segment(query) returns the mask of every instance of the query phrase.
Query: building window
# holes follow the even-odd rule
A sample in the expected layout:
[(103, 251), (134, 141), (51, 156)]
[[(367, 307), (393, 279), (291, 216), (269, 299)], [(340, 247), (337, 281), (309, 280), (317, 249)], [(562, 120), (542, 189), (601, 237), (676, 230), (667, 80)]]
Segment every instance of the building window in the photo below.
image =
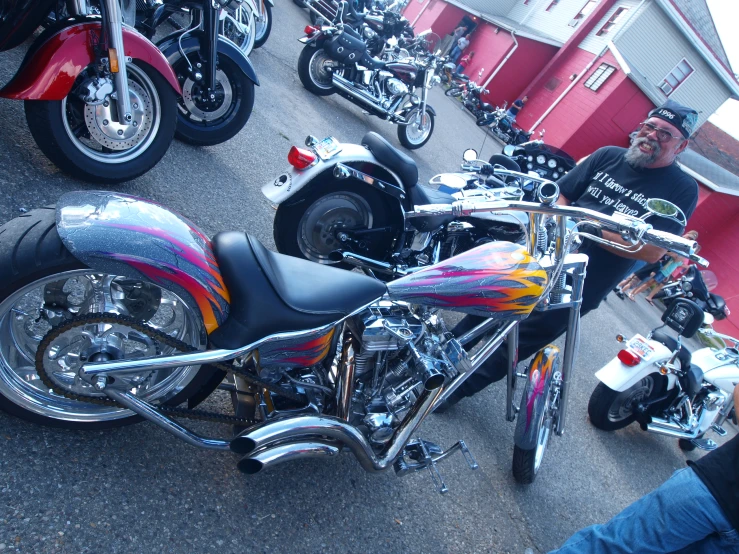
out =
[(560, 79), (556, 77), (553, 77), (547, 81), (544, 86), (545, 89), (553, 93), (556, 89), (561, 83), (561, 79)]
[(548, 6), (545, 11), (550, 11), (556, 6), (557, 6), (560, 0), (551, 0), (550, 4)]
[(619, 7), (609, 19), (603, 26), (596, 34), (596, 36), (602, 36), (608, 34), (619, 22), (628, 11), (629, 8), (625, 7)]
[(575, 27), (593, 11), (597, 4), (597, 0), (587, 0), (586, 4), (582, 8), (569, 24), (569, 26)]
[(523, 0), (523, 5), (528, 5), (530, 2), (530, 0)]
[(670, 96), (678, 86), (682, 83), (694, 72), (694, 68), (688, 63), (686, 59), (684, 59), (679, 63), (677, 64), (673, 70), (668, 73), (659, 87), (667, 96)]
[(615, 72), (616, 68), (605, 63), (602, 63), (585, 82), (584, 86), (596, 92), (610, 76)]

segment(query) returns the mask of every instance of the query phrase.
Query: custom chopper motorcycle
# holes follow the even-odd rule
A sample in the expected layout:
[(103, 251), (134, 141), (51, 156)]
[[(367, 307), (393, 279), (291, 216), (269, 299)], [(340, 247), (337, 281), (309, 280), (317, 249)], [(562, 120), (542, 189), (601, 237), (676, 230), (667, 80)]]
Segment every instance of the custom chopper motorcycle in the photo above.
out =
[[(79, 179), (110, 183), (130, 180), (148, 171), (162, 158), (171, 143), (177, 122), (177, 98), (181, 90), (177, 77), (162, 53), (142, 35), (123, 23), (121, 9), (117, 0), (104, 0), (99, 6), (102, 17), (88, 17), (85, 3), (70, 2), (69, 11), (76, 18), (63, 20), (41, 33), (30, 47), (18, 72), (0, 91), (0, 97), (23, 100), (29, 129), (42, 152), (61, 169)], [(19, 2), (4, 0), (0, 5), (0, 50), (8, 50), (22, 44), (35, 30), (54, 6), (54, 0)]]
[(492, 174), (493, 166), (483, 163), (479, 167), (470, 165), (477, 154), (473, 154), (462, 166), (463, 173), (443, 173), (432, 178), (429, 187), (418, 183), (418, 170), (414, 161), (376, 133), (370, 132), (363, 139), (361, 145), (340, 143), (332, 137), (319, 141), (310, 136), (306, 141), (307, 149), (293, 147), (287, 157), (293, 169), (262, 188), (263, 195), (278, 206), (274, 222), (274, 240), (279, 252), (312, 261), (346, 268), (355, 265), (372, 270), (379, 278), (388, 279), (402, 275), (408, 269), (432, 264), (473, 247), (496, 240), (504, 240), (524, 244), (528, 233), (528, 218), (519, 213), (478, 214), (474, 217), (450, 221), (432, 216), (408, 220), (407, 215), (415, 205), (447, 203), (462, 199), (548, 200), (554, 191), (534, 186), (527, 195), (518, 185), (507, 183)]
[[(398, 138), (402, 145), (409, 149), (418, 149), (428, 142), (433, 132), (436, 112), (427, 102), (428, 90), (439, 80), (435, 73), (438, 59), (435, 55), (428, 53), (411, 61), (383, 62), (370, 56), (365, 42), (351, 27), (337, 22), (335, 26), (306, 27), (307, 36), (299, 39), (305, 45), (298, 61), (298, 75), (304, 87), (317, 96), (326, 96), (337, 92), (348, 100), (372, 114), (398, 126)], [(424, 38), (431, 34), (426, 32)]]
[[(600, 382), (592, 393), (588, 407), (591, 422), (599, 429), (610, 431), (621, 429), (636, 421), (647, 431), (680, 439), (679, 446), (686, 451), (697, 447), (706, 450), (714, 450), (718, 445), (704, 435), (711, 430), (722, 436), (726, 434), (723, 424), (729, 418), (736, 420), (736, 408), (733, 404), (733, 391), (739, 379), (739, 340), (716, 332), (704, 322), (713, 320), (695, 302), (680, 297), (672, 302), (662, 316), (664, 325), (655, 329), (646, 337), (637, 334), (628, 341), (620, 334), (617, 338), (624, 346), (613, 360), (595, 374)], [(725, 348), (703, 348), (692, 353), (681, 343), (681, 339), (693, 337), (697, 332), (729, 342)], [(666, 326), (678, 333), (677, 339), (659, 329)]]
[[(587, 220), (639, 243), (659, 244), (690, 256), (696, 243), (651, 230), (648, 223), (619, 215), (608, 217), (579, 208), (524, 202), (468, 202), (417, 206), (411, 217), (432, 214), (445, 221), (477, 211), (521, 210), (536, 220), (547, 214), (555, 219), (552, 247), (542, 252), (535, 232), (526, 247), (502, 241), (481, 246), (387, 284), (371, 277), (273, 253), (243, 232), (222, 232), (210, 240), (188, 220), (159, 205), (139, 198), (107, 192), (83, 191), (64, 194), (53, 208), (32, 211), (0, 227), (0, 407), (34, 422), (71, 428), (102, 429), (146, 419), (194, 446), (241, 453), (240, 470), (250, 474), (280, 462), (307, 457), (332, 457), (346, 447), (368, 472), (393, 468), (400, 474), (426, 468), (437, 478), (436, 463), (456, 450), (468, 454), (462, 441), (445, 451), (426, 441), (414, 439), (420, 423), (506, 339), (515, 360), (517, 323), (539, 305), (572, 309), (565, 358), (560, 364), (558, 350), (550, 345), (536, 357), (527, 378), (516, 435), (515, 475), (534, 478), (551, 430), (563, 431), (570, 371), (576, 343), (580, 292), (587, 257), (568, 253), (577, 235), (566, 221)], [(191, 410), (231, 374), (237, 416)], [(239, 436), (222, 439), (199, 436), (175, 420), (182, 416), (242, 426)], [(447, 331), (443, 309), (486, 316), (481, 325), (457, 339)], [(468, 352), (464, 345), (478, 337), (482, 344), (476, 352)], [(573, 275), (573, 287), (560, 289), (566, 272)], [(515, 415), (510, 381), (508, 415)], [(512, 362), (508, 379), (517, 379)]]

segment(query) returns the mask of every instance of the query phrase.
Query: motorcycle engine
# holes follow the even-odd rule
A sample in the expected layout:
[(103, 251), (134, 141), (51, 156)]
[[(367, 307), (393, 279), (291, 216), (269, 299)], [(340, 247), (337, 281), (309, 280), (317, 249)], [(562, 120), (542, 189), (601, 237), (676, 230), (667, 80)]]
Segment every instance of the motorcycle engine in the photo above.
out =
[(450, 347), (448, 343), (453, 342), (451, 349), (458, 353), (456, 341), (451, 341), (442, 320), (430, 312), (412, 312), (405, 303), (381, 302), (371, 308), (361, 321), (361, 329), (356, 329), (361, 345), (355, 357), (355, 387), (351, 405), (350, 422), (363, 430), (374, 447), (381, 448), (389, 441), (425, 387), (432, 388), (456, 376), (458, 372), (452, 361), (455, 357), (449, 355)]
[(385, 81), (385, 84), (387, 92), (390, 96), (396, 96), (408, 93), (408, 87), (401, 80), (394, 78), (390, 78)]

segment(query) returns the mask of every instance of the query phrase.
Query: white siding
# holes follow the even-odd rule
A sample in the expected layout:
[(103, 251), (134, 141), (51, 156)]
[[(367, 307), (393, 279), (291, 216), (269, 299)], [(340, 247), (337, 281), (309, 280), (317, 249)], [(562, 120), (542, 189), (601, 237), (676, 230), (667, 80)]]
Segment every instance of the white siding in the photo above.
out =
[(505, 16), (517, 2), (523, 2), (523, 0), (459, 0), (459, 2), (469, 7), (473, 11), (479, 13), (483, 13), (491, 15)]
[[(582, 41), (579, 45), (579, 47), (594, 54), (600, 53), (613, 38), (621, 31), (629, 28), (640, 16), (650, 4), (646, 3), (636, 14), (635, 11), (639, 5), (640, 0), (621, 0), (616, 3), (596, 25), (590, 33)], [(617, 25), (611, 29), (608, 33), (602, 36), (596, 36), (596, 34), (606, 23), (613, 15), (617, 9), (624, 7), (629, 8)]]
[[(559, 4), (550, 11), (546, 11), (552, 0), (531, 0), (529, 5), (523, 5), (523, 0), (518, 0), (506, 17), (520, 23), (525, 19), (524, 26), (530, 28), (552, 37), (564, 43), (572, 36), (576, 29), (568, 25), (584, 6), (587, 0), (560, 0)], [(530, 16), (526, 17), (534, 6)]]
[(703, 123), (719, 107), (730, 97), (730, 91), (719, 79), (711, 68), (662, 11), (657, 5), (650, 4), (629, 27), (620, 34), (614, 43), (629, 64), (646, 78), (661, 98), (668, 98), (656, 88), (670, 71), (684, 58), (688, 61), (695, 71), (670, 95), (670, 99), (695, 108), (699, 113), (699, 124)]

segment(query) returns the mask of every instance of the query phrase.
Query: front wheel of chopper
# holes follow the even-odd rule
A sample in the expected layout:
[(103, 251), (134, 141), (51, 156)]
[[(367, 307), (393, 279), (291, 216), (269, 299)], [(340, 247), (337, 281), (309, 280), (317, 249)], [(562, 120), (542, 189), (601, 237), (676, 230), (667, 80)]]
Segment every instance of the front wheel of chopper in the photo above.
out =
[(336, 67), (338, 63), (327, 55), (322, 47), (317, 47), (313, 45), (307, 45), (302, 51), (299, 57), (298, 64), (298, 74), (301, 82), (308, 91), (318, 96), (327, 96), (333, 94), (336, 90), (332, 83), (332, 68)]
[[(154, 329), (198, 349), (205, 347), (206, 338), (199, 314), (176, 295), (148, 282), (93, 271), (77, 260), (63, 245), (56, 229), (55, 208), (48, 207), (31, 211), (0, 227), (0, 408), (13, 415), (38, 424), (71, 429), (106, 429), (137, 422), (139, 417), (109, 401), (107, 396), (79, 377), (79, 369), (83, 361), (155, 356), (175, 351), (148, 335)], [(190, 365), (160, 372), (144, 372), (130, 377), (128, 390), (144, 401), (157, 405), (176, 405), (211, 386), (213, 370)]]
[(202, 79), (198, 81), (193, 78), (189, 70), (190, 66), (185, 58), (181, 57), (172, 63), (173, 68), (182, 87), (182, 95), (177, 104), (178, 112), (177, 119), (176, 138), (184, 142), (199, 146), (208, 146), (223, 143), (238, 134), (247, 122), (252, 112), (255, 94), (255, 84), (234, 61), (223, 53), (219, 53), (216, 74), (216, 90), (208, 92)]
[(274, 219), (274, 240), (278, 251), (283, 254), (345, 269), (353, 269), (351, 265), (333, 260), (332, 253), (338, 250), (352, 251), (363, 256), (384, 258), (392, 242), (392, 234), (384, 231), (366, 232), (391, 225), (391, 209), (380, 193), (368, 187), (357, 189), (347, 188), (341, 184), (332, 184), (309, 192), (301, 197), (279, 205)]
[(408, 115), (410, 123), (406, 125), (398, 126), (398, 138), (401, 144), (406, 148), (412, 150), (420, 148), (426, 144), (431, 137), (435, 125), (433, 113), (427, 109), (422, 115), (419, 109), (413, 109)]
[(135, 61), (127, 65), (130, 101), (133, 119), (130, 125), (121, 125), (118, 121), (116, 103), (108, 96), (101, 105), (86, 104), (78, 91), (81, 85), (90, 79), (87, 69), (82, 72), (67, 97), (59, 101), (26, 100), (24, 104), (28, 126), (34, 139), (41, 150), (56, 166), (77, 179), (99, 183), (114, 184), (131, 180), (147, 172), (159, 162), (171, 144), (176, 127), (176, 94), (172, 87), (161, 74), (143, 62)]

